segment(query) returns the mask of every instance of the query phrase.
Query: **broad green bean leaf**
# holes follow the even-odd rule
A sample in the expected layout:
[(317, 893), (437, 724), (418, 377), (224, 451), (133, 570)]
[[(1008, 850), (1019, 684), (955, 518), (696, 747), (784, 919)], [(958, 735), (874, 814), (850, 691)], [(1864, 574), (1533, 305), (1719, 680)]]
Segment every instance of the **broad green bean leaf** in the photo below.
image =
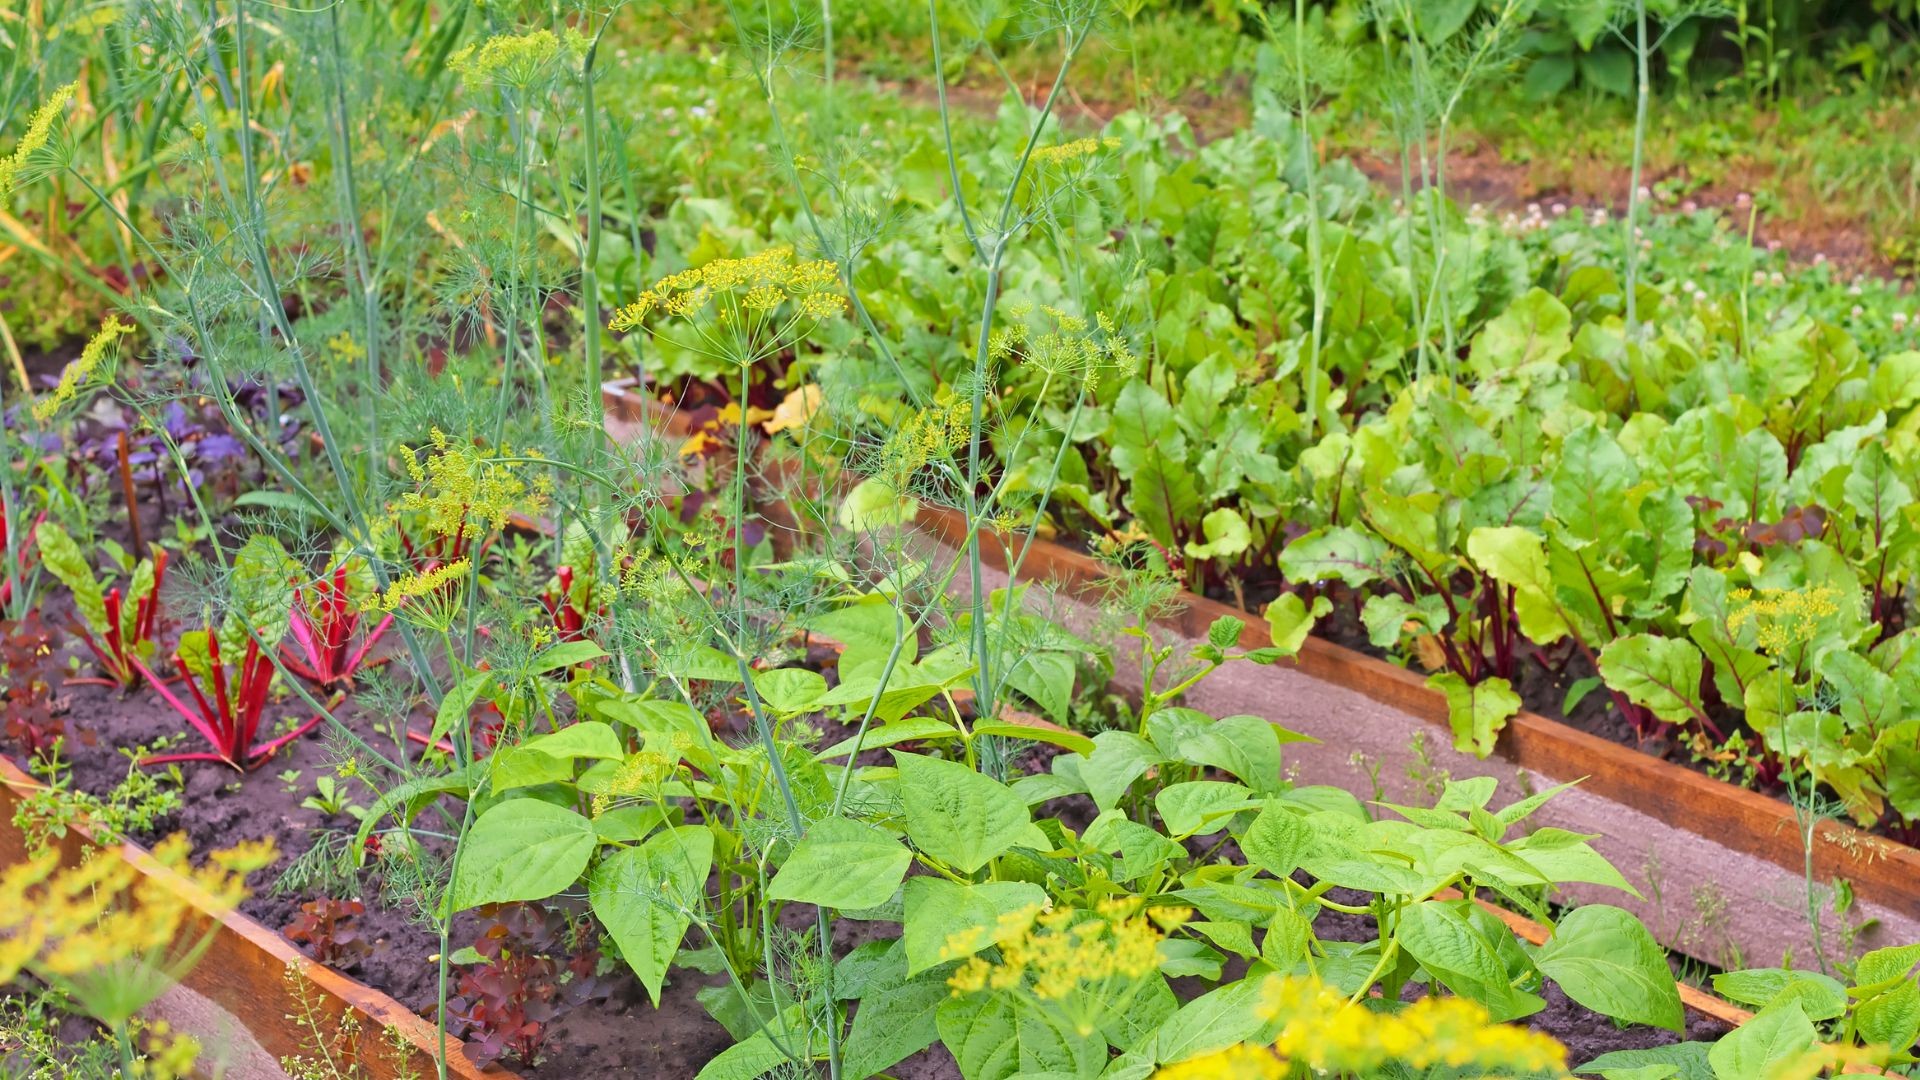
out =
[(1075, 659), (1070, 653), (1052, 650), (1037, 650), (1024, 654), (1006, 675), (1010, 685), (1038, 705), (1057, 722), (1067, 723), (1071, 716), (1071, 703), (1075, 681)]
[(971, 874), (1016, 844), (1045, 848), (1045, 843), (1032, 840), (1035, 833), (1026, 805), (1006, 786), (962, 764), (894, 751), (908, 836), (921, 851), (963, 873)]
[(826, 680), (820, 673), (802, 668), (777, 668), (753, 673), (754, 688), (764, 703), (777, 714), (784, 716), (796, 715), (816, 708), (820, 700), (827, 692)]
[(1273, 646), (1283, 656), (1294, 656), (1304, 644), (1317, 620), (1332, 610), (1332, 603), (1325, 595), (1316, 596), (1310, 609), (1298, 593), (1283, 593), (1268, 605), (1265, 613)]
[(1057, 1080), (1094, 1080), (1107, 1062), (1106, 1041), (1096, 1035), (1082, 1035), (1024, 996), (984, 993), (950, 998), (937, 1009), (936, 1022), (940, 1039), (952, 1054), (964, 1080), (1010, 1080), (1014, 1078)]
[(1773, 968), (1769, 969), (1748, 969), (1718, 974), (1711, 979), (1715, 993), (1733, 1002), (1759, 1009), (1773, 1006), (1789, 1000), (1798, 1001), (1811, 1020), (1819, 1021), (1836, 1019), (1844, 1013), (1848, 1000), (1845, 986), (1836, 979), (1819, 972)]
[(462, 845), (457, 874), (450, 891), (450, 912), (462, 911), (483, 904), (547, 899), (572, 885), (586, 869), (597, 843), (591, 823), (575, 811), (537, 800), (516, 798), (499, 803), (478, 816)]
[(808, 629), (840, 643), (845, 648), (839, 661), (843, 680), (853, 671), (873, 667), (875, 679), (897, 640), (900, 646), (900, 662), (912, 661), (918, 657), (918, 639), (910, 630), (908, 622), (884, 596), (874, 594), (861, 600), (813, 617), (805, 623)]
[(706, 826), (690, 825), (663, 830), (638, 847), (621, 848), (596, 867), (587, 884), (590, 905), (657, 1007), (661, 984), (691, 922), (691, 913), (705, 903), (705, 886), (713, 862), (714, 836)]
[(879, 907), (894, 896), (912, 860), (911, 853), (902, 843), (870, 824), (831, 816), (813, 824), (768, 886), (768, 897), (773, 900), (796, 901), (830, 909), (857, 910)]
[(1169, 862), (1186, 856), (1185, 849), (1153, 828), (1130, 820), (1119, 809), (1102, 812), (1082, 833), (1081, 841), (1095, 850), (1108, 853), (1118, 852), (1121, 860), (1113, 875), (1115, 881), (1125, 883), (1159, 868)]
[(1251, 1038), (1266, 1023), (1260, 1009), (1263, 978), (1247, 978), (1210, 991), (1188, 1002), (1162, 1024), (1150, 1044), (1154, 1058), (1163, 1065), (1174, 1064), (1221, 1050)]
[(995, 882), (965, 884), (931, 876), (913, 876), (905, 882), (902, 936), (909, 974), (915, 974), (967, 956), (999, 942), (995, 934), (1007, 932), (1001, 924), (1002, 917), (1046, 904), (1048, 895), (1041, 886), (1028, 882)]
[(992, 735), (998, 737), (1045, 743), (1063, 748), (1079, 754), (1090, 754), (1095, 748), (1093, 740), (1077, 732), (1034, 724), (1025, 724), (1006, 721), (983, 721), (975, 724), (973, 728), (974, 735)]
[(1494, 945), (1462, 914), (1457, 901), (1428, 901), (1403, 908), (1396, 932), (1397, 940), (1427, 971), (1457, 993), (1483, 1003), (1496, 1021), (1504, 1022), (1537, 1010), (1539, 1006), (1512, 991), (1505, 965)]
[(930, 717), (909, 717), (895, 722), (870, 726), (864, 735), (849, 737), (818, 753), (817, 760), (827, 761), (847, 756), (857, 750), (875, 749), (912, 741), (928, 741), (959, 738), (961, 733), (946, 722)]
[(1577, 1073), (1599, 1075), (1605, 1080), (1715, 1080), (1714, 1071), (1708, 1060), (1712, 1042), (1690, 1041), (1657, 1047), (1609, 1052), (1575, 1068)]
[(1798, 1001), (1790, 1001), (1781, 1006), (1762, 1010), (1744, 1024), (1720, 1039), (1709, 1052), (1708, 1059), (1717, 1080), (1747, 1080), (1768, 1075), (1773, 1067), (1806, 1051), (1818, 1042), (1818, 1033)]
[(558, 758), (587, 758), (619, 760), (625, 757), (625, 750), (618, 736), (609, 725), (596, 719), (577, 722), (560, 730), (529, 739), (519, 745), (519, 749)]
[(484, 759), (489, 768), (489, 781), (493, 794), (528, 787), (572, 780), (574, 775), (573, 759), (554, 756), (518, 747), (501, 747)]
[(1444, 693), (1448, 702), (1449, 720), (1456, 749), (1484, 758), (1492, 753), (1498, 734), (1523, 704), (1506, 679), (1495, 677), (1484, 679), (1479, 684), (1469, 684), (1454, 672), (1442, 671), (1429, 677), (1427, 685)]
[(1313, 842), (1313, 833), (1299, 815), (1282, 803), (1268, 800), (1240, 840), (1240, 846), (1249, 863), (1279, 878), (1289, 877)]
[(1860, 1000), (1853, 1015), (1860, 1035), (1872, 1044), (1910, 1046), (1920, 1035), (1920, 985), (1916, 984), (1912, 970), (1916, 962), (1920, 962), (1920, 943), (1873, 950), (1862, 956), (1855, 969), (1856, 993)]
[(1618, 1020), (1683, 1031), (1685, 1018), (1678, 991), (1663, 950), (1639, 920), (1622, 909), (1605, 905), (1587, 905), (1572, 910), (1556, 927), (1552, 938), (1535, 953), (1535, 963), (1541, 972), (1556, 982), (1575, 1002)]
[(757, 1080), (787, 1062), (787, 1055), (766, 1033), (762, 1032), (729, 1046), (700, 1069), (693, 1080)]
[(1705, 713), (1699, 697), (1703, 669), (1701, 654), (1690, 641), (1650, 634), (1633, 634), (1613, 640), (1599, 655), (1600, 674), (1608, 686), (1625, 694), (1633, 702), (1649, 709), (1663, 722), (1678, 724)]
[(1507, 845), (1508, 850), (1517, 855), (1552, 883), (1580, 882), (1597, 884), (1619, 889), (1637, 897), (1641, 895), (1616, 868), (1587, 843), (1588, 837), (1547, 826)]
[(1282, 748), (1285, 742), (1315, 742), (1319, 740), (1286, 731), (1264, 719), (1249, 715), (1237, 715), (1209, 721), (1178, 741), (1178, 756), (1190, 763), (1222, 769), (1261, 794), (1278, 794), (1285, 789)]
[(531, 661), (528, 673), (537, 674), (563, 669), (602, 658), (608, 655), (604, 649), (592, 641), (579, 640), (558, 642), (541, 651)]
[(953, 995), (946, 981), (950, 973), (943, 967), (907, 975), (903, 953), (895, 949), (888, 952), (889, 961), (864, 990), (843, 1049), (843, 1075), (864, 1078), (885, 1071), (902, 1060), (932, 1045), (939, 1036), (936, 1020), (937, 1012)]
[(1233, 813), (1258, 804), (1252, 797), (1252, 791), (1243, 785), (1218, 781), (1191, 781), (1162, 788), (1154, 796), (1155, 807), (1164, 821), (1168, 834), (1176, 838), (1214, 833), (1225, 827)]
[(1162, 752), (1144, 738), (1130, 732), (1106, 731), (1094, 736), (1095, 751), (1079, 763), (1079, 774), (1097, 808), (1103, 811), (1113, 808), (1134, 782), (1150, 769), (1166, 760)]

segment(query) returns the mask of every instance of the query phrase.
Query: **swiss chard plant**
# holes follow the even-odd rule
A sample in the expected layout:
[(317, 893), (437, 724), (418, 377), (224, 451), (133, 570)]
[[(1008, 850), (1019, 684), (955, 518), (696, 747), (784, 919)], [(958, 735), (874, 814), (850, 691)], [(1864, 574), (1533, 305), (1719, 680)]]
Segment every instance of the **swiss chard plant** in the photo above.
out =
[(48, 571), (70, 589), (79, 620), (75, 630), (92, 653), (107, 684), (130, 690), (142, 678), (140, 667), (156, 653), (155, 631), (160, 619), (161, 597), (168, 561), (167, 552), (155, 545), (150, 556), (133, 565), (124, 591), (120, 585), (102, 582), (96, 575), (90, 560), (68, 533), (57, 524), (45, 522), (37, 530), (39, 558)]

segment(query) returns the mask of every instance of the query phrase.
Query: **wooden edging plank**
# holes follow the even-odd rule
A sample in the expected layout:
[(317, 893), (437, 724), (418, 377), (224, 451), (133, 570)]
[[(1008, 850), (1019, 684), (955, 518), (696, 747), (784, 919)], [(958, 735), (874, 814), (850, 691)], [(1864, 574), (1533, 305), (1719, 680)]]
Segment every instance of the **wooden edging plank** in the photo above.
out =
[[(411, 1075), (434, 1075), (439, 1043), (437, 1028), (388, 995), (368, 987), (308, 958), (281, 934), (235, 910), (214, 910), (204, 894), (133, 842), (98, 847), (82, 829), (73, 829), (57, 845), (66, 867), (89, 855), (122, 858), (147, 878), (184, 896), (214, 929), (205, 955), (181, 983), (234, 1017), (274, 1059), (313, 1054), (313, 1033), (292, 1018), (313, 1009), (319, 1021), (331, 1025), (352, 1014), (360, 1024), (358, 1069), (373, 1080), (392, 1080), (401, 1073), (385, 1032), (394, 1029), (409, 1047)], [(0, 867), (27, 859), (25, 836), (10, 823), (23, 792), (45, 786), (0, 756)], [(469, 1059), (460, 1040), (447, 1036), (448, 1075), (463, 1080), (514, 1080), (515, 1074), (496, 1065), (482, 1068)]]
[[(1806, 860), (1794, 809), (1787, 804), (1523, 709), (1500, 736), (1496, 752), (1517, 766), (1559, 779), (1583, 778), (1582, 789), (1627, 805), (1669, 825), (1705, 836), (1725, 847), (1797, 872)], [(1819, 879), (1846, 878), (1860, 898), (1920, 918), (1920, 851), (1828, 818), (1815, 825), (1813, 872)], [(1446, 698), (1413, 672), (1311, 635), (1291, 664), (1302, 673), (1351, 690), (1442, 728), (1447, 726)], [(1248, 623), (1240, 644), (1251, 649), (1272, 644), (1263, 619), (1220, 602), (1182, 591), (1176, 608), (1158, 622), (1186, 637), (1200, 640), (1213, 620), (1230, 615)], [(1027, 550), (1020, 571), (1026, 580), (1054, 580), (1078, 590), (1107, 575), (1095, 559), (1051, 542), (1035, 539)], [(957, 511), (931, 507), (922, 509), (916, 525), (937, 540), (954, 547), (965, 542), (966, 518)], [(998, 540), (980, 545), (983, 560), (1002, 571), (1006, 560)]]

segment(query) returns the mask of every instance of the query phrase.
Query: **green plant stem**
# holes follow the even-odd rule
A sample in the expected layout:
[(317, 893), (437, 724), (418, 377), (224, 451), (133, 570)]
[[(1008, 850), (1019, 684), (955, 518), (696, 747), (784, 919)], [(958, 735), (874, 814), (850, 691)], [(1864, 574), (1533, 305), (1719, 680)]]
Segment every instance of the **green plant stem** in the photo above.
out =
[(1633, 145), (1625, 227), (1625, 306), (1627, 335), (1630, 340), (1638, 337), (1639, 327), (1637, 312), (1637, 279), (1639, 247), (1637, 233), (1638, 207), (1650, 97), (1649, 46), (1647, 36), (1647, 17), (1645, 0), (1636, 0), (1636, 35), (1634, 51), (1636, 60), (1637, 86)]

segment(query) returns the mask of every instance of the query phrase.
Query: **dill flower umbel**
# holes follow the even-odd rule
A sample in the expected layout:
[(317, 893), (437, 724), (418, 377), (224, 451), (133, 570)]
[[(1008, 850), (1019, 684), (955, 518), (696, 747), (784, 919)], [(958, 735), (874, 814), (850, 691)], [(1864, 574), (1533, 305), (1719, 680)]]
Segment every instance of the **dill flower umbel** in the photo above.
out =
[(465, 577), (471, 568), (471, 559), (461, 558), (429, 570), (411, 573), (394, 580), (374, 603), (381, 611), (392, 612), (400, 608), (407, 600), (432, 595), (450, 583)]
[(847, 303), (838, 289), (838, 269), (830, 260), (798, 260), (790, 246), (778, 246), (746, 258), (718, 260), (665, 277), (614, 314), (607, 326), (618, 333), (643, 328), (654, 314), (691, 323), (694, 339), (675, 339), (695, 352), (744, 366), (774, 355), (796, 342), (813, 324), (843, 314)]
[(555, 61), (564, 55), (577, 60), (585, 55), (589, 41), (577, 30), (568, 26), (560, 37), (547, 28), (520, 34), (498, 34), (477, 46), (466, 46), (449, 56), (447, 64), (469, 86), (501, 85), (522, 88), (533, 85), (550, 72)]
[(13, 866), (0, 876), (0, 982), (26, 970), (72, 995), (88, 1013), (110, 1025), (122, 1024), (190, 970), (211, 933), (193, 936), (201, 911), (188, 897), (198, 894), (201, 905), (213, 911), (231, 908), (246, 896), (245, 875), (273, 861), (271, 841), (252, 842), (212, 854), (198, 867), (189, 864), (186, 837), (177, 834), (156, 846), (151, 854), (163, 873), (143, 873), (128, 861), (101, 850), (75, 867), (61, 869), (57, 852)]
[(35, 403), (32, 410), (35, 419), (44, 422), (50, 418), (85, 386), (117, 340), (135, 329), (133, 324), (121, 321), (116, 315), (109, 314), (103, 321), (99, 330), (87, 343), (79, 357), (67, 364), (55, 389), (46, 397)]
[(1263, 985), (1262, 1013), (1284, 1024), (1272, 1049), (1239, 1046), (1162, 1069), (1155, 1080), (1196, 1080), (1200, 1077), (1280, 1077), (1292, 1066), (1305, 1066), (1316, 1074), (1368, 1076), (1393, 1068), (1420, 1070), (1440, 1068), (1465, 1075), (1500, 1077), (1567, 1076), (1566, 1049), (1550, 1037), (1518, 1026), (1494, 1023), (1480, 1004), (1460, 997), (1430, 995), (1395, 1011), (1376, 1010), (1325, 987), (1317, 979), (1273, 976)]
[(1839, 612), (1840, 589), (1829, 586), (1810, 586), (1797, 589), (1734, 589), (1727, 594), (1732, 608), (1727, 620), (1728, 629), (1736, 631), (1751, 622), (1755, 627), (1756, 641), (1763, 652), (1779, 658), (1817, 638), (1825, 621)]
[(10, 195), (32, 155), (44, 148), (50, 139), (54, 122), (75, 94), (78, 83), (72, 82), (56, 89), (42, 105), (30, 117), (27, 129), (11, 155), (0, 159), (0, 196)]
[(465, 539), (471, 537), (471, 525), (482, 523), (491, 530), (503, 528), (515, 510), (534, 511), (546, 502), (538, 479), (531, 487), (523, 478), (510, 446), (491, 451), (468, 443), (456, 443), (435, 426), (429, 434), (432, 451), (422, 464), (411, 448), (406, 448), (405, 465), (418, 490), (404, 494), (397, 503), (398, 510), (425, 514), (425, 530), (432, 535)]
[[(998, 946), (998, 960), (972, 954), (947, 980), (955, 997), (988, 991), (1023, 993), (1056, 1010), (1084, 1035), (1097, 1030), (1103, 1010), (1121, 1009), (1158, 965), (1162, 928), (1180, 925), (1190, 913), (1184, 910), (1157, 909), (1151, 916), (1143, 913), (1139, 897), (1101, 901), (1094, 911), (1064, 905), (1047, 910), (1034, 906), (1002, 916), (989, 939)], [(950, 939), (943, 954), (963, 957), (981, 947), (982, 928)]]
[(1111, 137), (1084, 137), (1068, 142), (1035, 149), (1031, 156), (1033, 161), (1040, 164), (1057, 165), (1080, 158), (1088, 157), (1103, 149), (1116, 149), (1122, 144), (1119, 139)]

